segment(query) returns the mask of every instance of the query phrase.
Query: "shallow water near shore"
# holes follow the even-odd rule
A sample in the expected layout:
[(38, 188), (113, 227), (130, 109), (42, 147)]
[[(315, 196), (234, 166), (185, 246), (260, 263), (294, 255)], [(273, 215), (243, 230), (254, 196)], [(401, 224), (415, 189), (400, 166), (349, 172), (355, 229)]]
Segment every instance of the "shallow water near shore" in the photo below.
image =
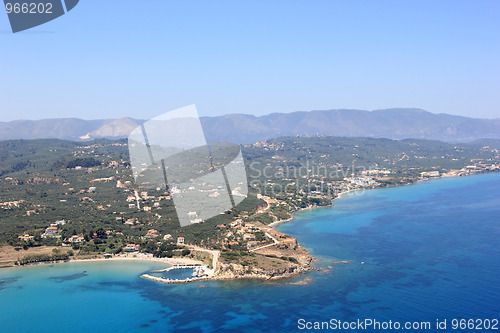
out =
[[(164, 268), (166, 264), (141, 261), (124, 262), (118, 261), (82, 262), (0, 269), (0, 332), (63, 332), (88, 330), (99, 332), (298, 332), (298, 321), (328, 321), (333, 318), (346, 321), (368, 318), (397, 321), (428, 321), (435, 325), (436, 319), (448, 319), (448, 327), (451, 332), (450, 319), (498, 318), (500, 311), (500, 173), (460, 178), (445, 178), (402, 187), (349, 193), (334, 202), (334, 207), (299, 212), (293, 221), (276, 226), (280, 230), (290, 234), (321, 260), (318, 264), (320, 271), (279, 281), (208, 281), (177, 285), (167, 285), (139, 278), (141, 274)], [(294, 284), (306, 280), (303, 285)]]

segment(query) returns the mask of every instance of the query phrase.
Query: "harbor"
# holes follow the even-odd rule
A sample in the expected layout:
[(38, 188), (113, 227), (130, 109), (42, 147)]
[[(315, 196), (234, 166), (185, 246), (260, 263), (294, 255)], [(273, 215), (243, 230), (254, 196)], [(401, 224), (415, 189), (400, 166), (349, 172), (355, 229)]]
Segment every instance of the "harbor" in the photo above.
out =
[[(144, 274), (140, 276), (150, 280), (170, 284), (181, 283), (194, 282), (194, 281), (211, 279), (214, 274), (214, 270), (208, 266), (198, 265), (175, 265), (164, 269), (152, 271), (151, 273), (154, 274), (162, 273), (162, 276), (157, 276), (149, 274)], [(179, 274), (171, 274), (180, 270), (184, 271)]]

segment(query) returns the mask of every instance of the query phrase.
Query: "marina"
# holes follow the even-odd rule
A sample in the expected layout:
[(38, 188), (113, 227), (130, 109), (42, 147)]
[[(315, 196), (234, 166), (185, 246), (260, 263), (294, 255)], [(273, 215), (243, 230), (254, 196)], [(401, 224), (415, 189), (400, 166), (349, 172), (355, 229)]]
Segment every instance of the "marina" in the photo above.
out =
[(149, 274), (144, 274), (140, 276), (142, 277), (151, 280), (163, 283), (171, 284), (192, 282), (200, 280), (204, 280), (212, 278), (214, 273), (212, 269), (208, 266), (198, 265), (176, 265), (163, 269), (153, 271)]

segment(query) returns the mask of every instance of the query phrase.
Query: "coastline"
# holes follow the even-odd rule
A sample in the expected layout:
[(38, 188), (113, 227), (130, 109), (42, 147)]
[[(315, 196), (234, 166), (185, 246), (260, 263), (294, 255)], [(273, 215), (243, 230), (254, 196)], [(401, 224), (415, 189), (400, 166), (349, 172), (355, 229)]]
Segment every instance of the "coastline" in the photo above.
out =
[[(416, 267), (411, 273), (418, 278), (422, 272), (428, 272), (425, 259), (414, 256), (401, 256), (405, 260), (404, 265), (398, 260), (394, 260), (394, 252), (372, 254), (370, 249), (383, 248), (385, 239), (398, 235), (404, 236), (407, 228), (398, 228), (398, 234), (390, 234), (395, 229), (391, 223), (371, 224), (362, 239), (351, 239), (349, 243), (341, 243), (333, 247), (324, 242), (327, 238), (315, 241), (313, 237), (319, 231), (334, 233), (341, 231), (335, 239), (342, 239), (343, 229), (329, 228), (328, 223), (337, 219), (335, 211), (346, 208), (354, 214), (362, 213), (355, 201), (366, 207), (384, 210), (381, 216), (397, 201), (410, 203), (427, 197), (432, 198), (434, 193), (451, 194), (444, 202), (453, 202), (454, 188), (464, 188), (468, 184), (476, 183), (476, 179), (460, 178), (452, 178), (434, 181), (424, 181), (414, 187), (404, 187), (371, 192), (347, 194), (330, 209), (309, 211), (296, 215), (296, 220), (277, 228), (295, 236), (321, 260), (315, 271), (279, 280), (250, 279), (216, 280), (201, 280), (190, 283), (165, 284), (161, 281), (148, 280), (140, 276), (144, 272), (158, 277), (176, 276), (181, 279), (192, 271), (181, 269), (173, 274), (149, 273), (163, 265), (145, 262), (103, 262), (48, 266), (41, 266), (11, 271), (2, 277), (5, 281), (3, 292), (7, 313), (15, 311), (20, 313), (19, 317), (25, 316), (27, 307), (34, 303), (42, 308), (53, 299), (59, 304), (80, 304), (85, 311), (87, 307), (92, 311), (88, 317), (111, 318), (110, 326), (118, 322), (112, 319), (117, 317), (123, 322), (139, 312), (143, 316), (135, 325), (140, 332), (140, 325), (158, 319), (158, 327), (154, 326), (152, 330), (160, 331), (173, 322), (161, 322), (163, 305), (171, 307), (174, 303), (172, 315), (181, 314), (172, 318), (186, 318), (179, 326), (188, 327), (196, 314), (217, 318), (221, 316), (230, 320), (232, 316), (224, 316), (228, 311), (228, 304), (245, 316), (249, 314), (249, 303), (255, 309), (259, 309), (263, 315), (260, 320), (261, 326), (270, 321), (271, 315), (279, 317), (280, 313), (291, 313), (292, 323), (296, 312), (306, 306), (308, 313), (317, 313), (320, 309), (326, 319), (330, 312), (337, 311), (331, 306), (332, 300), (343, 306), (339, 301), (348, 287), (360, 282), (369, 285), (368, 289), (349, 289), (354, 308), (363, 300), (361, 309), (370, 315), (374, 309), (373, 295), (381, 296), (380, 303), (389, 306), (376, 310), (386, 314), (391, 305), (403, 299), (411, 305), (414, 299), (406, 299), (408, 292), (420, 300), (418, 308), (430, 312), (425, 306), (435, 298), (439, 308), (441, 294), (434, 294), (435, 289), (424, 284), (406, 288), (397, 285), (393, 288), (397, 295), (388, 294), (386, 282), (396, 276), (384, 274), (403, 267)], [(491, 270), (496, 271), (494, 251), (488, 261), (482, 262), (479, 252), (474, 263), (481, 263), (485, 269), (467, 266), (458, 260), (456, 266), (441, 260), (447, 252), (440, 252), (446, 245), (439, 243), (442, 248), (437, 249), (431, 257), (439, 268), (454, 267), (444, 276), (450, 279), (445, 281), (441, 270), (434, 275), (435, 287), (444, 288), (443, 282), (458, 290), (464, 275), (469, 278), (468, 284), (473, 286), (483, 271), (487, 282)], [(412, 244), (398, 239), (398, 253), (405, 253), (404, 249), (411, 249)], [(479, 293), (487, 296), (495, 284), (480, 285)], [(497, 175), (476, 178), (478, 182), (499, 181)], [(217, 305), (211, 312), (203, 313), (204, 303)], [(104, 308), (94, 306), (96, 298), (107, 300)], [(461, 255), (451, 258), (466, 258), (468, 246), (461, 246)], [(388, 201), (384, 207), (376, 206), (379, 195)], [(357, 249), (360, 244), (368, 244), (361, 252), (353, 254), (352, 249)], [(460, 201), (467, 204), (467, 193), (461, 190)], [(475, 196), (476, 202), (496, 202), (490, 195), (491, 201), (485, 201), (482, 196)], [(109, 308), (116, 309), (120, 316), (108, 311), (107, 303), (115, 301)], [(74, 308), (64, 307), (65, 315), (70, 318)], [(465, 288), (463, 296), (470, 296), (475, 291)], [(394, 221), (403, 226), (406, 220), (395, 217)], [(407, 275), (397, 275), (403, 283), (409, 280)], [(466, 311), (470, 298), (464, 297), (463, 307)], [(412, 220), (415, 230), (419, 230), (418, 218)], [(495, 228), (493, 215), (488, 215), (492, 227)], [(16, 298), (29, 300), (29, 303), (15, 302)], [(9, 280), (5, 277), (19, 277), (19, 281)], [(203, 326), (205, 317), (196, 318)], [(424, 215), (430, 206), (422, 205)], [(448, 227), (453, 228), (454, 223), (451, 218)], [(476, 187), (476, 193), (481, 193), (481, 187)], [(420, 244), (429, 244), (428, 240), (422, 240)], [(460, 238), (463, 233), (456, 232), (456, 237)], [(122, 313), (124, 308), (129, 308), (130, 312)], [(463, 238), (463, 244), (468, 244), (469, 240)], [(489, 312), (486, 301), (483, 308)], [(454, 249), (449, 249), (451, 255), (455, 254)], [(371, 197), (369, 202), (365, 202), (365, 197)], [(343, 259), (352, 263), (340, 263)], [(246, 322), (238, 322), (242, 328)], [(443, 207), (440, 202), (434, 207)], [(384, 258), (383, 265), (378, 260)], [(67, 300), (68, 292), (72, 298)], [(475, 223), (472, 218), (470, 227)], [(320, 229), (323, 224), (328, 228)], [(405, 210), (400, 210), (401, 214), (405, 214)], [(362, 243), (367, 239), (371, 243)], [(46, 290), (43, 295), (37, 293)], [(54, 310), (46, 308), (48, 313)]]
[[(179, 266), (179, 268), (188, 265), (205, 265), (202, 261), (189, 258), (154, 258), (152, 254), (140, 253), (127, 253), (116, 255), (110, 258), (105, 258), (101, 255), (90, 255), (94, 257), (73, 258), (66, 260), (31, 263), (19, 266), (18, 265), (0, 266), (0, 268), (7, 268), (47, 264), (81, 262), (120, 261), (146, 261), (166, 264), (169, 267)], [(216, 268), (220, 263), (217, 255), (217, 262), (214, 262), (214, 268), (209, 276), (195, 278), (184, 281), (184, 280), (174, 281), (152, 276), (145, 274), (140, 277), (154, 281), (168, 284), (177, 283), (185, 283), (201, 281), (231, 280), (242, 279), (251, 279), (274, 280), (292, 277), (315, 269), (310, 267), (285, 274), (279, 274), (272, 276), (261, 274), (253, 274), (238, 276), (230, 276), (220, 275)], [(352, 192), (397, 187), (417, 184), (429, 180), (447, 178), (455, 178), (468, 176), (472, 175), (458, 175), (445, 174), (434, 178), (419, 179), (412, 183), (408, 183), (385, 187), (349, 189), (341, 192), (333, 199), (328, 206), (311, 206), (300, 209), (292, 213), (290, 218), (282, 220), (275, 221), (266, 226), (273, 228), (277, 225), (294, 220), (296, 214), (302, 211), (325, 207), (332, 207), (335, 200), (342, 198), (346, 194)], [(205, 251), (212, 252), (211, 250), (203, 249)]]
[(345, 191), (339, 193), (335, 198), (331, 200), (330, 205), (326, 206), (311, 206), (304, 208), (302, 208), (292, 213), (290, 218), (282, 220), (278, 220), (271, 223), (267, 225), (267, 226), (272, 228), (277, 225), (284, 223), (289, 222), (295, 219), (294, 215), (298, 213), (303, 211), (316, 209), (321, 208), (332, 207), (335, 200), (342, 198), (342, 195), (353, 192), (364, 190), (367, 190), (362, 188), (360, 189), (352, 189)]
[(271, 276), (264, 274), (247, 274), (239, 276), (222, 276), (212, 275), (200, 277), (191, 278), (183, 280), (174, 280), (158, 277), (153, 276), (146, 274), (141, 275), (142, 278), (161, 283), (168, 284), (181, 284), (194, 282), (207, 281), (221, 281), (228, 280), (226, 281), (237, 280), (253, 280), (257, 279), (259, 280), (268, 281), (279, 280), (293, 277), (314, 270), (313, 268), (308, 268), (300, 271), (288, 274), (282, 275)]
[(334, 202), (335, 201), (342, 198), (342, 196), (348, 193), (360, 191), (373, 190), (388, 188), (392, 188), (406, 186), (412, 186), (425, 181), (441, 179), (446, 178), (456, 178), (473, 176), (478, 175), (482, 175), (492, 173), (499, 173), (497, 172), (487, 172), (489, 173), (484, 173), (468, 174), (464, 175), (460, 174), (446, 173), (443, 174), (438, 177), (418, 179), (413, 183), (406, 183), (398, 185), (384, 187), (366, 188), (350, 189), (346, 191), (339, 192), (337, 196), (331, 200), (331, 204), (327, 206), (311, 206), (304, 208), (302, 208), (292, 213), (290, 218), (282, 220), (278, 220), (271, 223), (266, 226), (272, 227), (284, 223), (289, 222), (295, 219), (294, 215), (302, 211), (315, 209), (328, 207), (332, 207)]
[(136, 254), (125, 255), (121, 254), (117, 255), (110, 258), (105, 258), (101, 255), (93, 255), (93, 257), (71, 258), (66, 260), (50, 261), (30, 263), (23, 265), (9, 265), (1, 266), (0, 269), (5, 268), (22, 267), (26, 266), (43, 265), (48, 265), (64, 263), (89, 262), (114, 261), (146, 261), (150, 262), (163, 263), (170, 266), (200, 265), (204, 265), (201, 261), (189, 258), (155, 258), (152, 254), (138, 253)]

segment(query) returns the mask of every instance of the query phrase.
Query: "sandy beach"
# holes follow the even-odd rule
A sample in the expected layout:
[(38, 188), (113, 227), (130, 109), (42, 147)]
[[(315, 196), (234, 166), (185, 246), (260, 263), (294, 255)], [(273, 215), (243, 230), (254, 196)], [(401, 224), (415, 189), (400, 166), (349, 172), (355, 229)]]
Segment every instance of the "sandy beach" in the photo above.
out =
[[(62, 262), (89, 261), (113, 261), (118, 260), (125, 261), (129, 260), (134, 261), (140, 260), (145, 261), (151, 261), (164, 263), (168, 265), (203, 265), (203, 261), (196, 260), (189, 258), (154, 258), (152, 254), (138, 253), (124, 253), (115, 255), (110, 258), (105, 258), (101, 255), (87, 255), (77, 256)], [(52, 249), (59, 249), (62, 254), (68, 249), (64, 247), (45, 246), (30, 248), (27, 250), (22, 250), (17, 251), (13, 246), (4, 246), (0, 248), (0, 267), (12, 267), (17, 260), (25, 256), (29, 255), (52, 254)], [(38, 264), (54, 263), (52, 262), (44, 262), (40, 263), (33, 263)]]
[(142, 260), (166, 263), (170, 265), (203, 265), (203, 262), (201, 261), (189, 258), (155, 258), (152, 254), (138, 253), (128, 253), (124, 254), (117, 254), (110, 258), (105, 258), (101, 257), (95, 258), (78, 258), (78, 257), (73, 260), (78, 261), (82, 261), (86, 260), (95, 261), (99, 260), (99, 261), (122, 260), (122, 261), (133, 260)]

